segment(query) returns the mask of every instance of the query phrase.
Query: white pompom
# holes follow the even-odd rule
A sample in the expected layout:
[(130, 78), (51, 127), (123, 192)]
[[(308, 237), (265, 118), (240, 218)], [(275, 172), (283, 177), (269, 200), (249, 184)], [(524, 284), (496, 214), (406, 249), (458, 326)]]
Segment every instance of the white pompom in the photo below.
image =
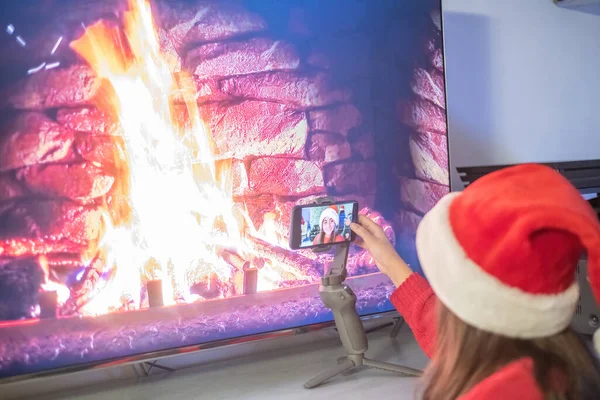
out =
[(593, 337), (593, 341), (594, 347), (596, 351), (598, 356), (600, 356), (600, 329), (599, 329), (595, 331)]

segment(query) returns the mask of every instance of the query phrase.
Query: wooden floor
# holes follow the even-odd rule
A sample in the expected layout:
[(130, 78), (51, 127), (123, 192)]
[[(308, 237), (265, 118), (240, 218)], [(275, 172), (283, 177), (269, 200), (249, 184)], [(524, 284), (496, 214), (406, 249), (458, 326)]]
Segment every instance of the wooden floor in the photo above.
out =
[[(303, 389), (303, 383), (327, 367), (335, 365), (337, 358), (343, 355), (343, 350), (333, 329), (309, 334), (205, 351), (195, 354), (160, 360), (161, 365), (180, 369), (172, 373), (166, 373), (154, 368), (148, 377), (143, 376), (140, 367), (132, 365), (5, 385), (1, 389), (3, 399), (76, 399), (89, 400), (112, 399), (157, 399), (172, 400), (211, 399), (255, 399), (259, 400), (282, 399), (331, 399), (342, 395), (344, 399), (413, 400), (418, 382), (417, 378), (406, 378), (378, 370), (364, 370), (339, 377), (328, 384), (311, 390)], [(390, 328), (369, 334), (370, 346), (367, 356), (378, 360), (392, 362), (421, 369), (426, 365), (427, 359), (416, 343), (409, 329), (405, 326), (396, 339), (389, 339)]]

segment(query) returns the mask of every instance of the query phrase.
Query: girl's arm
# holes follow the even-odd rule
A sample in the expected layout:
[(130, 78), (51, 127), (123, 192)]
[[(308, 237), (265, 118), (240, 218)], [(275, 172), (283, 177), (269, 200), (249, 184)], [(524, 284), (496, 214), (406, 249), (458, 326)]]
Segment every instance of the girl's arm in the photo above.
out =
[(412, 273), (401, 283), (393, 293), (390, 300), (395, 307), (405, 320), (413, 332), (418, 343), (426, 355), (431, 358), (434, 352), (436, 335), (436, 318), (435, 311), (437, 299), (432, 289), (425, 279), (417, 273)]
[(427, 355), (431, 357), (433, 353), (436, 331), (436, 318), (435, 311), (436, 297), (431, 288), (424, 278), (415, 273), (411, 269), (396, 251), (383, 230), (377, 223), (363, 215), (359, 215), (359, 222), (351, 224), (351, 228), (361, 239), (356, 241), (358, 245), (368, 249), (380, 271), (388, 276), (397, 288), (391, 296), (391, 301), (396, 308), (411, 328), (419, 344)]

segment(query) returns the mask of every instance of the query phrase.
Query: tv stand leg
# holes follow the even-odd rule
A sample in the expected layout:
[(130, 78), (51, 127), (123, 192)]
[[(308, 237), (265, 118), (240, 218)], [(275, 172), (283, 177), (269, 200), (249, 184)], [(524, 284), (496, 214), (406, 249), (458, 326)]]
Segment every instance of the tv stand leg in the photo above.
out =
[(394, 317), (393, 321), (374, 326), (368, 329), (364, 329), (367, 334), (382, 330), (389, 327), (393, 327), (389, 337), (396, 338), (400, 330), (403, 326), (405, 321), (402, 317)]
[(390, 338), (395, 339), (398, 335), (400, 331), (405, 324), (405, 321), (403, 317), (396, 317), (395, 320), (394, 325), (390, 333)]
[(168, 367), (158, 364), (158, 361), (152, 361), (150, 362), (143, 362), (139, 364), (142, 370), (143, 370), (143, 374), (146, 378), (147, 377), (149, 376), (152, 369), (155, 368), (172, 373), (177, 371), (177, 369), (172, 368)]

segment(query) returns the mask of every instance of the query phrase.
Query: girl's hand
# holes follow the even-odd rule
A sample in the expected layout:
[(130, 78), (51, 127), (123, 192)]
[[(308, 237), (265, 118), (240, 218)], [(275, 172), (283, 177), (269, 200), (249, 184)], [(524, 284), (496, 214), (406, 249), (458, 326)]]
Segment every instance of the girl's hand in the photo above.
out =
[(396, 251), (386, 236), (382, 228), (376, 223), (364, 215), (359, 215), (358, 223), (352, 223), (349, 227), (361, 238), (355, 243), (368, 250), (371, 254), (380, 271), (388, 276), (397, 287), (401, 285), (413, 272)]

